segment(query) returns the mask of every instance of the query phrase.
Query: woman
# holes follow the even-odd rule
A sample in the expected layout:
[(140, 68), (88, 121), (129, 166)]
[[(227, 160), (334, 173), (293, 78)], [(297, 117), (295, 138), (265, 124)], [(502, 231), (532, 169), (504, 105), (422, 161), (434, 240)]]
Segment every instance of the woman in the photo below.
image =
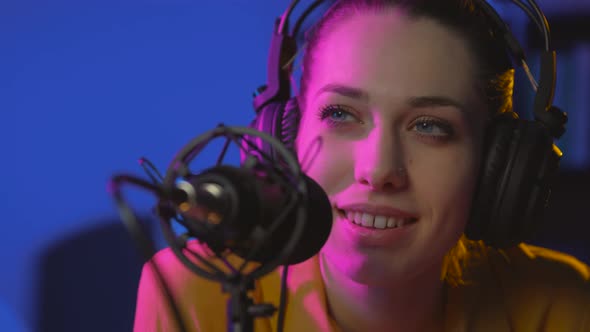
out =
[[(285, 331), (590, 331), (590, 268), (571, 257), (545, 249), (523, 245), (503, 251), (489, 249), (482, 243), (467, 240), (462, 234), (467, 222), (482, 160), (484, 132), (493, 114), (510, 111), (514, 73), (502, 45), (490, 37), (470, 1), (408, 1), (342, 0), (324, 16), (308, 39), (298, 100), (302, 115), (295, 147), (301, 159), (311, 143), (320, 138), (323, 146), (305, 172), (326, 190), (334, 209), (333, 227), (328, 240), (317, 256), (291, 268)], [(169, 251), (163, 251), (154, 258), (162, 270), (186, 325), (192, 331), (225, 331), (225, 301), (217, 285), (194, 276), (177, 262)], [(170, 331), (177, 327), (153, 282), (153, 275), (147, 264), (140, 283), (135, 331)], [(255, 300), (278, 303), (279, 271), (262, 278), (254, 292)], [(256, 319), (255, 331), (272, 331), (276, 325), (276, 314), (272, 319)]]

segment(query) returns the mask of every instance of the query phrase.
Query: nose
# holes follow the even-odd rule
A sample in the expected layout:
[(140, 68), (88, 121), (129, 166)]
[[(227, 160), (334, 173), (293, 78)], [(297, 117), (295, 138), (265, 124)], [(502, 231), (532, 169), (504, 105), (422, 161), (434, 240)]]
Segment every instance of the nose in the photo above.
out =
[(409, 183), (408, 172), (405, 165), (403, 147), (400, 141), (392, 131), (379, 131), (375, 130), (357, 145), (355, 156), (355, 178), (356, 182), (364, 186), (368, 187), (373, 191), (389, 192), (394, 191), (398, 191), (407, 187)]

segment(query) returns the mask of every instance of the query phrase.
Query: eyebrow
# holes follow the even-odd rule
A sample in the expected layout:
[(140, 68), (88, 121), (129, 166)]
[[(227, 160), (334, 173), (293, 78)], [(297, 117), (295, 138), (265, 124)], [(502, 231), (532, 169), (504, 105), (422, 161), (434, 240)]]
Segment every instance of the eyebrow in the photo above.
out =
[[(451, 106), (462, 112), (466, 112), (467, 108), (461, 103), (449, 97), (443, 96), (415, 96), (409, 98), (406, 102), (407, 105), (412, 108), (439, 107)], [(369, 94), (367, 91), (354, 87), (337, 84), (327, 84), (318, 90), (314, 97), (316, 97), (322, 93), (329, 92), (341, 95), (342, 96), (367, 102), (369, 99)]]
[(369, 100), (369, 94), (365, 91), (361, 89), (353, 87), (343, 85), (339, 84), (332, 84), (334, 83), (325, 85), (316, 92), (315, 97), (323, 93), (328, 92), (335, 93), (347, 97), (354, 99), (357, 99), (365, 101)]
[(461, 103), (449, 97), (443, 96), (421, 96), (419, 97), (413, 97), (408, 100), (408, 105), (414, 108), (431, 107), (441, 107), (450, 106), (456, 108), (462, 112), (466, 112), (467, 108)]

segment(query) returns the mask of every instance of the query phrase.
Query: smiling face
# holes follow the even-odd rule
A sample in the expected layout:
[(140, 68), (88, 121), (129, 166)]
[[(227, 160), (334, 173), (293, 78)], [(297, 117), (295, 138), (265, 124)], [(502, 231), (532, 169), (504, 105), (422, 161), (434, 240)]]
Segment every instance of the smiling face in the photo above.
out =
[(331, 266), (358, 282), (372, 284), (390, 283), (397, 278), (409, 278), (440, 269), (443, 256), (458, 240), (466, 224), (479, 166), (484, 123), (487, 113), (480, 102), (473, 77), (475, 61), (466, 44), (456, 33), (428, 18), (410, 18), (396, 8), (377, 13), (364, 11), (336, 20), (313, 51), (313, 65), (306, 69), (310, 77), (302, 107), (303, 111), (296, 146), (304, 171), (321, 185), (328, 195), (334, 207), (334, 219), (331, 235), (321, 252)]

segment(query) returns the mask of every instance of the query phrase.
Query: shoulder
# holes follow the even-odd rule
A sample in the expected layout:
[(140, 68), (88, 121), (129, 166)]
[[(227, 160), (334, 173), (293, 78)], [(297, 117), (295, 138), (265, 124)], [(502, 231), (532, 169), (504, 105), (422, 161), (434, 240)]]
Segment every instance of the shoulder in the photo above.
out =
[(498, 268), (507, 270), (507, 274), (513, 276), (528, 279), (534, 279), (548, 287), (554, 287), (558, 284), (566, 283), (571, 287), (575, 287), (586, 291), (590, 291), (590, 267), (573, 256), (557, 251), (545, 248), (527, 244), (521, 244), (511, 249), (495, 251), (491, 256), (496, 256), (495, 265)]
[(538, 317), (538, 322), (543, 321), (548, 330), (556, 329), (565, 331), (583, 326), (590, 329), (590, 267), (571, 255), (549, 249), (526, 244), (522, 244), (513, 248), (505, 250), (491, 250), (488, 255), (490, 267), (498, 286), (503, 294), (506, 304), (513, 316), (518, 317), (528, 316), (533, 317)]
[[(170, 283), (175, 284), (193, 283), (197, 275), (179, 259), (175, 252), (169, 247), (168, 247), (157, 252), (150, 261), (145, 264), (143, 268), (143, 274), (150, 273), (148, 274), (158, 273)], [(193, 263), (206, 270), (206, 267), (198, 261), (197, 256), (204, 258), (208, 262), (217, 262), (218, 260), (212, 252), (204, 245), (197, 241), (189, 241), (183, 251), (184, 255)]]
[[(142, 272), (141, 283), (161, 283), (168, 287), (172, 294), (182, 299), (187, 298), (192, 302), (196, 301), (200, 298), (206, 298), (208, 303), (214, 298), (218, 298), (224, 302), (227, 297), (222, 288), (223, 282), (241, 266), (244, 260), (233, 254), (218, 256), (211, 251), (208, 246), (197, 241), (193, 240), (188, 242), (180, 257), (174, 250), (168, 247), (157, 252), (150, 261), (145, 264)], [(260, 265), (253, 263), (248, 263), (241, 269), (242, 273), (248, 273)]]
[[(172, 249), (166, 248), (155, 254), (150, 261), (144, 264), (139, 284), (136, 307), (134, 331), (176, 331), (177, 322), (175, 317), (174, 308), (178, 310), (184, 321), (185, 327), (189, 327), (189, 331), (223, 331), (225, 327), (225, 315), (228, 296), (222, 289), (221, 281), (212, 280), (199, 275), (182, 263)], [(207, 247), (196, 241), (190, 241), (184, 250), (187, 258), (206, 271), (213, 271), (203, 264), (211, 264), (223, 271), (228, 269), (222, 261), (209, 251)], [(199, 255), (207, 263), (200, 263), (195, 255)], [(236, 257), (228, 257), (232, 262)]]

